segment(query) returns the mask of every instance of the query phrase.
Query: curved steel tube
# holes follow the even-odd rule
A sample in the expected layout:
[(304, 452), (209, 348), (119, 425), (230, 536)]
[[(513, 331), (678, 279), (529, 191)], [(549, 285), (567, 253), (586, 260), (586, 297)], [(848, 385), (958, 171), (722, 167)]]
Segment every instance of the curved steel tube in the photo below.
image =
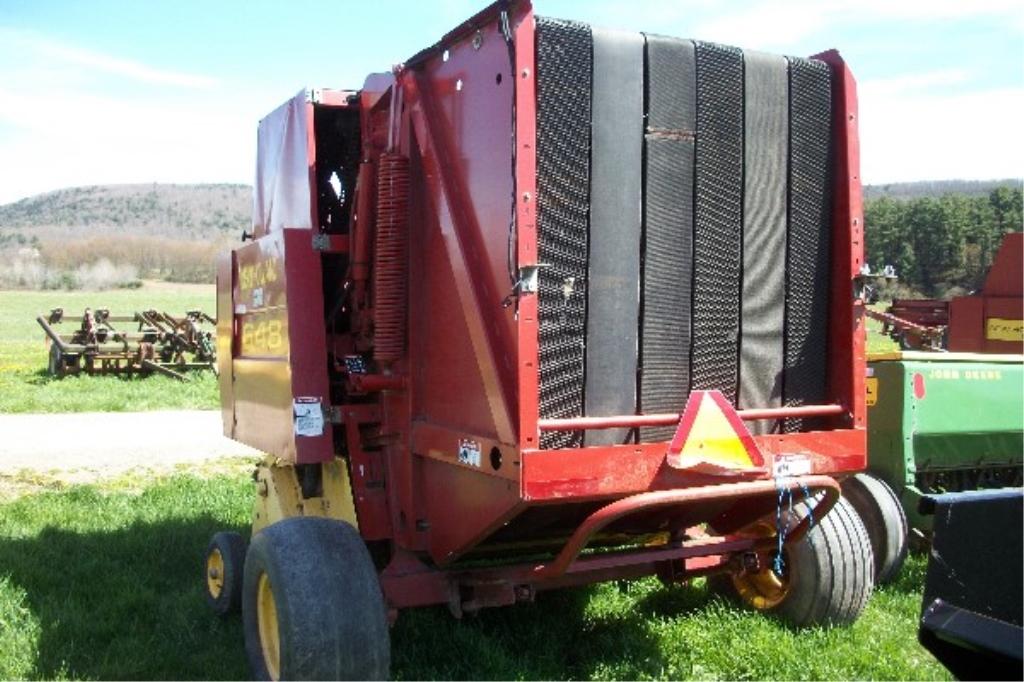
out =
[[(815, 506), (815, 517), (820, 518), (827, 514), (840, 496), (840, 485), (830, 476), (810, 475), (785, 480), (779, 483), (775, 480), (729, 483), (698, 487), (642, 493), (618, 500), (598, 509), (584, 520), (552, 562), (535, 568), (534, 577), (548, 579), (564, 575), (594, 534), (613, 522), (635, 513), (658, 508), (757, 495), (776, 494), (781, 485), (798, 495), (805, 487), (813, 494), (824, 491), (826, 496)], [(802, 538), (810, 528), (811, 518), (806, 517), (786, 535), (786, 543), (794, 542)]]

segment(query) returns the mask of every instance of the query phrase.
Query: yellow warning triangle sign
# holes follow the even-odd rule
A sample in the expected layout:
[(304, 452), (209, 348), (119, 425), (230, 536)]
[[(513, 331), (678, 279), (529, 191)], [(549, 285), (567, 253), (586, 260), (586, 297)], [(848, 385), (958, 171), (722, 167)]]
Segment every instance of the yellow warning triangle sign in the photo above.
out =
[(675, 434), (669, 446), (666, 461), (671, 467), (706, 473), (726, 474), (749, 473), (763, 470), (764, 459), (753, 438), (732, 406), (720, 391), (695, 391), (690, 394)]

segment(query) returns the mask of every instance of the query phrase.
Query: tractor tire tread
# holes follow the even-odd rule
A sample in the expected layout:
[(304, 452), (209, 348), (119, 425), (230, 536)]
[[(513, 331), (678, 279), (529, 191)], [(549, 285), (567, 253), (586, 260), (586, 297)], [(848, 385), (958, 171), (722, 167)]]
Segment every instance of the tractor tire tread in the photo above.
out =
[(909, 546), (907, 517), (898, 496), (886, 482), (870, 474), (862, 473), (849, 477), (842, 483), (843, 495), (854, 508), (863, 522), (871, 542), (874, 555), (874, 578), (876, 584), (885, 584), (894, 580), (906, 558)]
[(280, 647), (280, 675), (282, 679), (386, 679), (390, 671), (390, 639), (387, 615), (377, 573), (365, 543), (355, 528), (345, 522), (315, 517), (292, 517), (269, 526), (254, 536), (246, 560), (242, 607), (246, 649), (256, 679), (269, 679), (261, 648), (256, 603), (259, 576), (265, 571), (269, 579), (277, 613)]

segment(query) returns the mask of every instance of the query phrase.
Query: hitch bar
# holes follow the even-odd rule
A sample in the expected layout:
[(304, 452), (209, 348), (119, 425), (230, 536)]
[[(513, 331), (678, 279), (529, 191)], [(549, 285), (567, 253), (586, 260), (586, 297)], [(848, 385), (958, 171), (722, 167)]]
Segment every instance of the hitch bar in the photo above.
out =
[[(549, 563), (536, 567), (533, 572), (533, 578), (546, 579), (556, 578), (565, 574), (576, 560), (594, 534), (613, 522), (632, 514), (658, 508), (760, 495), (776, 495), (780, 490), (787, 489), (794, 495), (800, 495), (805, 488), (813, 495), (823, 491), (826, 495), (814, 508), (814, 516), (819, 519), (829, 512), (840, 496), (840, 486), (832, 477), (821, 475), (809, 475), (781, 480), (768, 480), (728, 483), (681, 489), (647, 492), (620, 499), (596, 510), (576, 529), (557, 556)], [(798, 541), (807, 533), (813, 518), (808, 514), (786, 536), (786, 543)], [(704, 541), (697, 544), (706, 544), (713, 550), (714, 543)]]

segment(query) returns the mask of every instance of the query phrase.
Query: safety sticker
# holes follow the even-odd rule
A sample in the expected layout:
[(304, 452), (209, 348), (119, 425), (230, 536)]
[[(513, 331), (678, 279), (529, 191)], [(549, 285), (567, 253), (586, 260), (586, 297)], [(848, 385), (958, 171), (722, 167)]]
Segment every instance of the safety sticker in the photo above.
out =
[(798, 476), (810, 474), (812, 469), (811, 461), (808, 457), (801, 455), (788, 455), (790, 456), (778, 457), (773, 462), (773, 476), (777, 478)]
[(463, 464), (477, 467), (481, 467), (481, 448), (479, 443), (475, 441), (467, 439), (460, 439), (458, 450), (458, 461)]
[(293, 401), (294, 433), (298, 436), (314, 437), (323, 435), (324, 429), (324, 416), (320, 398), (314, 397), (296, 397)]
[(866, 405), (870, 407), (876, 405), (878, 398), (878, 387), (879, 381), (877, 377), (869, 377), (865, 380), (866, 392)]
[(1024, 320), (1018, 320), (995, 318), (988, 318), (986, 321), (986, 339), (993, 340), (1013, 342), (1019, 342), (1024, 341)]

